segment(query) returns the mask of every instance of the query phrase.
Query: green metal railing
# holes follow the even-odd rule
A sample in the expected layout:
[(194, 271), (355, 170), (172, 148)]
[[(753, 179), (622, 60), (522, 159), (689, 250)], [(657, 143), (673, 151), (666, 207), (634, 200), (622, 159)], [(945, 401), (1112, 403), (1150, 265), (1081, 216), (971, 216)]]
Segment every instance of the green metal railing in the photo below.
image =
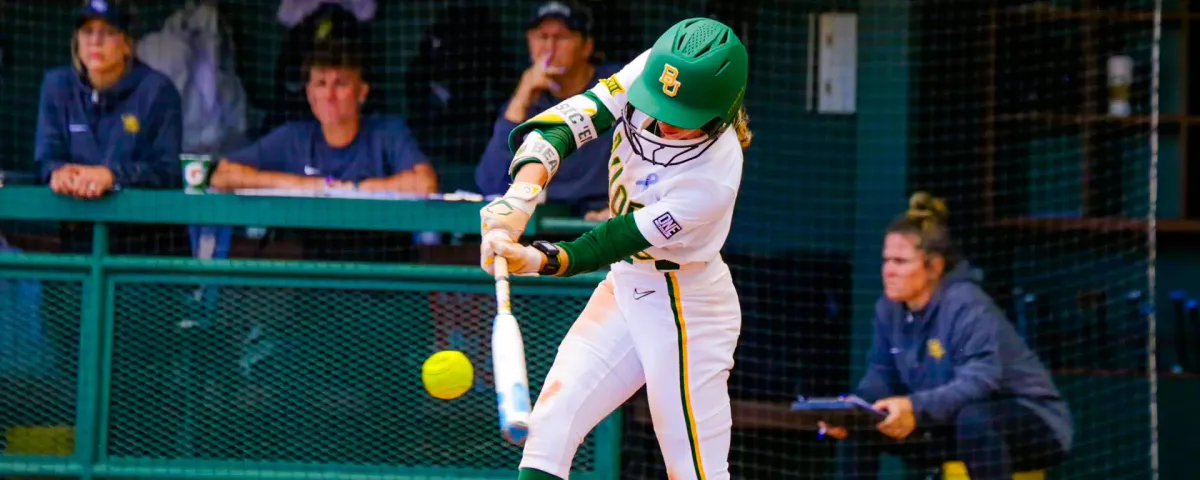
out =
[[(512, 478), (521, 452), (498, 437), (489, 372), (492, 280), (477, 268), (464, 266), (177, 258), (109, 255), (108, 232), (111, 223), (148, 223), (478, 233), (478, 203), (186, 195), (178, 192), (124, 191), (96, 201), (78, 201), (60, 197), (39, 186), (0, 188), (0, 221), (78, 221), (95, 223), (91, 254), (42, 254), (0, 255), (0, 279), (39, 282), (43, 291), (39, 313), (61, 367), (51, 375), (13, 382), (21, 391), (0, 389), (0, 427), (8, 429), (0, 462), (0, 477), (41, 476), (90, 478), (271, 479), (327, 479)], [(522, 322), (534, 396), (562, 338), (602, 274), (565, 279), (519, 278), (514, 283), (514, 308)], [(430, 354), (443, 347), (464, 349), (475, 365), (476, 386), (462, 398), (442, 402), (426, 395), (420, 382), (420, 364)], [(594, 431), (576, 457), (574, 478), (617, 478), (621, 419), (614, 413)], [(15, 445), (50, 440), (25, 438), (61, 425), (74, 436), (57, 454), (23, 451)], [(542, 219), (535, 218), (528, 233), (537, 233)]]

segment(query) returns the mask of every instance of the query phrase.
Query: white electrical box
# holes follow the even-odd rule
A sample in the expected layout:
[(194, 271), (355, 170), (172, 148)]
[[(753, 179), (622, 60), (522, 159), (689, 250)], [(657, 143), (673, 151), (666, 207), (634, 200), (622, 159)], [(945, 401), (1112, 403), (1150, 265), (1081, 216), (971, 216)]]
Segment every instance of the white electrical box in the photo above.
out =
[(819, 15), (819, 28), (815, 40), (817, 44), (817, 81), (815, 87), (817, 91), (817, 109), (818, 113), (843, 114), (854, 114), (856, 109), (857, 51), (857, 37), (858, 15), (851, 13), (824, 13)]

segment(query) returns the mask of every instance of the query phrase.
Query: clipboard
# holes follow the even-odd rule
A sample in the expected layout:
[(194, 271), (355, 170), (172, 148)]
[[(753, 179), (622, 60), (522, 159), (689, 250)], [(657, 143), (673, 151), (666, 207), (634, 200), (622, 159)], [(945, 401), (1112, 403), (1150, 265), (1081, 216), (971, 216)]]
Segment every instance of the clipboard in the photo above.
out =
[(837, 397), (822, 397), (808, 398), (801, 396), (791, 405), (791, 410), (804, 417), (814, 423), (823, 421), (833, 426), (838, 426), (847, 428), (873, 426), (887, 417), (886, 413), (873, 409), (870, 403), (854, 395), (844, 395)]

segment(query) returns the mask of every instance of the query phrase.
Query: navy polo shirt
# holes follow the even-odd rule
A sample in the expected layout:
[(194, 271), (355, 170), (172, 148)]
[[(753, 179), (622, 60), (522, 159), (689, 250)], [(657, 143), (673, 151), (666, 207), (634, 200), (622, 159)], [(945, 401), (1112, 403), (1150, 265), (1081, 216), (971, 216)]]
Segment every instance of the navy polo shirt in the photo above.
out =
[(181, 96), (168, 78), (136, 60), (115, 85), (102, 91), (93, 89), (85, 76), (70, 66), (49, 70), (43, 78), (35, 138), (35, 158), (41, 170), (41, 181), (47, 182), (54, 171), (66, 164), (108, 167), (113, 174), (115, 186), (147, 188), (181, 188), (183, 183), (179, 157), (182, 140)]
[(351, 143), (341, 148), (332, 147), (325, 140), (320, 124), (316, 120), (291, 122), (278, 127), (252, 145), (226, 156), (227, 160), (261, 170), (305, 176), (331, 177), (335, 180), (353, 182), (387, 177), (410, 170), (417, 165), (430, 163), (421, 151), (405, 123), (400, 118), (383, 116), (362, 117), (359, 132)]

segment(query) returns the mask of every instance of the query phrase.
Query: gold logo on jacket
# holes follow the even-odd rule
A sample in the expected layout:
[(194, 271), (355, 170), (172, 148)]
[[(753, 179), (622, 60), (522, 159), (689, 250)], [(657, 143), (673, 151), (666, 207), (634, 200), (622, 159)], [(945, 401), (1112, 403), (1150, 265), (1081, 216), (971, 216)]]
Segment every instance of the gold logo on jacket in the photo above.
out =
[(927, 344), (928, 354), (935, 359), (938, 360), (942, 359), (945, 355), (945, 351), (941, 342), (937, 339), (928, 339)]
[(137, 134), (140, 130), (140, 123), (135, 115), (131, 114), (125, 114), (121, 116), (123, 125), (126, 132), (130, 134)]

